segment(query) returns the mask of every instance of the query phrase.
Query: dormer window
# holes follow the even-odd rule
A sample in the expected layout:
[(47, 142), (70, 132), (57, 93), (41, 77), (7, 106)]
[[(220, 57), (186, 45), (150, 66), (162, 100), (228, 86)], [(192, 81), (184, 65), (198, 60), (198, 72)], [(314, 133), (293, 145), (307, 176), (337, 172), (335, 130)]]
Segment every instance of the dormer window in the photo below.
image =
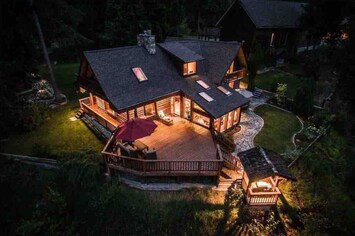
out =
[(183, 75), (185, 76), (189, 75), (196, 74), (196, 62), (188, 62), (190, 63), (185, 63), (183, 66)]
[(147, 81), (148, 79), (140, 67), (134, 67), (136, 68), (132, 68), (132, 70), (134, 74), (138, 80), (140, 82)]

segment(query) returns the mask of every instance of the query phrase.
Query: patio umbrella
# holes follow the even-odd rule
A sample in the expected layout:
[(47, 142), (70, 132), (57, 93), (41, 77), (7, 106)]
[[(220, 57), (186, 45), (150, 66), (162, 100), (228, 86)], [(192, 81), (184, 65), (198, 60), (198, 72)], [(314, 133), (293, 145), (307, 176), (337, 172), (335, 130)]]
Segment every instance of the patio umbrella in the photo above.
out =
[(117, 128), (115, 139), (121, 139), (127, 141), (135, 141), (135, 140), (143, 137), (148, 136), (154, 131), (157, 126), (152, 120), (149, 120), (137, 118), (136, 119), (132, 119), (124, 123)]

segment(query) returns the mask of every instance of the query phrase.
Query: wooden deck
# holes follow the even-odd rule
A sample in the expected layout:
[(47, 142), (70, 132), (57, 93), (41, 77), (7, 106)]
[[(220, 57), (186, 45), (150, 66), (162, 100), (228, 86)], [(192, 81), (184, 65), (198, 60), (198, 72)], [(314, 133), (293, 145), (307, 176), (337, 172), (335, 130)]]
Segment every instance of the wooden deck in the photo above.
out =
[(151, 149), (155, 148), (157, 151), (158, 160), (197, 160), (217, 160), (216, 154), (217, 150), (212, 138), (210, 131), (207, 129), (181, 118), (174, 117), (174, 123), (172, 126), (168, 126), (158, 121), (154, 121), (158, 126), (152, 135), (139, 139)]

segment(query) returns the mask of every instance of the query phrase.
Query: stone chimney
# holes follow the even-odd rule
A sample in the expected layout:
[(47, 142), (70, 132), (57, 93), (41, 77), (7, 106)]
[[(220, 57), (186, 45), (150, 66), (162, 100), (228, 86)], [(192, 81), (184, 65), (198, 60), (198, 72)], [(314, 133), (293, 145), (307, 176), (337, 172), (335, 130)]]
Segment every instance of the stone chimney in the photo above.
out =
[(137, 35), (137, 42), (138, 46), (143, 46), (143, 44), (149, 53), (150, 54), (155, 54), (156, 52), (155, 36), (151, 34), (151, 30), (144, 30), (144, 32), (140, 34)]

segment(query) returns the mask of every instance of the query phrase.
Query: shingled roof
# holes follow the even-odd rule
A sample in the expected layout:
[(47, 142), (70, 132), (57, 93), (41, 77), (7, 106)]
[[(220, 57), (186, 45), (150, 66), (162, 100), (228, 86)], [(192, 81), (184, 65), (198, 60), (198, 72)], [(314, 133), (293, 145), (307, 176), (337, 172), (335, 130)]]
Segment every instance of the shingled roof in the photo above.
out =
[(271, 177), (278, 176), (293, 180), (297, 180), (293, 175), (288, 169), (284, 161), (282, 156), (271, 150), (264, 148), (260, 147), (256, 147), (251, 149), (238, 153), (238, 156), (251, 182), (257, 181), (265, 178), (271, 176)]
[(188, 62), (195, 61), (203, 60), (204, 58), (200, 55), (184, 46), (184, 45), (178, 42), (174, 41), (172, 42), (168, 42), (159, 44), (161, 47), (174, 56), (182, 61), (186, 63)]
[[(104, 93), (111, 104), (115, 107), (117, 111), (128, 109), (139, 104), (148, 102), (179, 92), (183, 92), (194, 100), (213, 117), (217, 118), (238, 107), (246, 104), (248, 100), (230, 88), (232, 95), (228, 97), (218, 90), (216, 84), (220, 84), (230, 64), (236, 55), (240, 47), (240, 43), (210, 42), (194, 40), (178, 41), (183, 47), (204, 58), (204, 60), (198, 62), (198, 76), (193, 77), (184, 78), (179, 74), (170, 54), (158, 44), (155, 55), (149, 54), (145, 48), (141, 46), (133, 46), (91, 51), (83, 52), (94, 73)], [(197, 79), (202, 79), (211, 86), (211, 90), (205, 91), (216, 101), (208, 102), (198, 94), (204, 89), (194, 81)], [(132, 71), (133, 67), (140, 67), (149, 80), (142, 82), (138, 81)]]
[[(257, 28), (301, 28), (300, 19), (304, 11), (303, 5), (306, 3), (286, 1), (270, 0), (237, 0), (230, 5), (232, 6), (235, 4), (240, 4), (241, 6)], [(217, 25), (221, 20), (227, 13), (234, 8), (230, 6), (226, 12), (218, 22)]]

